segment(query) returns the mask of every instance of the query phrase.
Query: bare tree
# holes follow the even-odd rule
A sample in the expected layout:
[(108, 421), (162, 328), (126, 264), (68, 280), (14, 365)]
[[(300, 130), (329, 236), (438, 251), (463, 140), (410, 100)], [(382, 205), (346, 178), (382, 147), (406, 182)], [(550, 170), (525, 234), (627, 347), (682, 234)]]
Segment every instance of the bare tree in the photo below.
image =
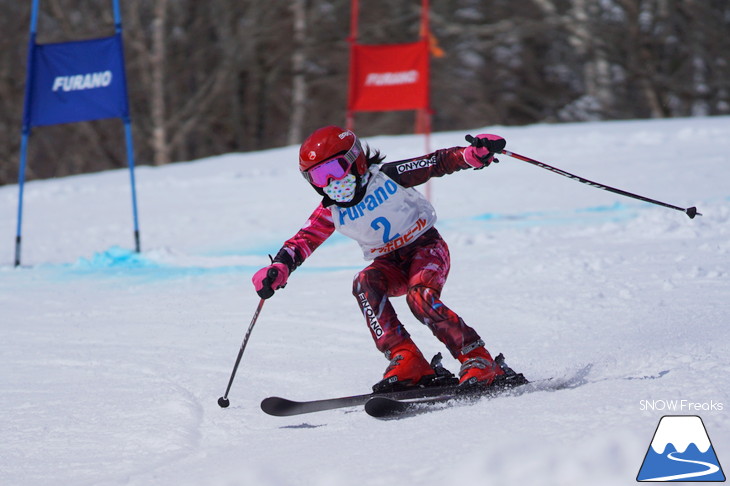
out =
[(302, 141), (304, 117), (306, 109), (306, 98), (307, 94), (305, 72), (306, 53), (305, 46), (307, 31), (307, 21), (306, 0), (292, 0), (291, 8), (293, 15), (293, 39), (294, 43), (292, 51), (292, 77), (291, 118), (287, 143), (291, 145)]
[[(445, 56), (432, 59), (431, 95), (434, 129), (469, 128), (480, 125), (648, 117), (730, 114), (730, 2), (723, 0), (529, 0), (520, 1), (442, 0), (431, 3), (431, 29)], [(348, 84), (350, 3), (325, 0), (213, 0), (207, 3), (193, 0), (126, 0), (122, 4), (128, 85), (138, 163), (162, 164), (227, 152), (251, 150), (296, 143), (320, 125), (344, 123)], [(126, 164), (118, 119), (34, 128), (29, 154), (28, 178), (49, 177), (121, 167)], [(0, 1), (0, 185), (16, 181), (25, 78), (30, 2)], [(57, 42), (112, 35), (114, 28), (109, 0), (48, 0), (41, 3), (38, 43)], [(411, 42), (419, 38), (420, 2), (413, 0), (374, 0), (361, 3), (360, 42), (373, 44)], [(358, 113), (357, 130), (365, 135), (413, 132), (413, 112)]]
[(154, 165), (163, 165), (171, 162), (171, 154), (167, 131), (168, 123), (166, 105), (166, 65), (168, 61), (167, 56), (167, 24), (168, 0), (157, 0), (153, 9), (151, 43), (151, 48), (149, 54), (150, 84), (151, 104), (150, 117), (152, 126), (151, 135), (151, 144), (154, 154), (153, 159)]

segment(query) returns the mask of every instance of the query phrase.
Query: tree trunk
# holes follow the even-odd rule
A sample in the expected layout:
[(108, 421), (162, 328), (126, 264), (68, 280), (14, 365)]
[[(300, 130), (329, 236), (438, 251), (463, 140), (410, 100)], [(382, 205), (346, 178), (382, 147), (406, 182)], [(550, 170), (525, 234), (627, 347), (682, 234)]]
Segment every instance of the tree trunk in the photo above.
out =
[(292, 54), (292, 87), (291, 114), (287, 142), (290, 146), (302, 142), (302, 135), (306, 106), (307, 90), (305, 74), (306, 50), (305, 46), (306, 36), (306, 0), (293, 0), (291, 7), (293, 14), (293, 30), (294, 48)]
[(151, 81), (151, 114), (153, 161), (154, 165), (163, 165), (171, 162), (171, 157), (166, 124), (166, 107), (165, 94), (166, 90), (165, 79), (166, 51), (166, 42), (165, 33), (167, 21), (167, 8), (168, 0), (157, 0), (155, 8), (155, 18), (152, 24)]

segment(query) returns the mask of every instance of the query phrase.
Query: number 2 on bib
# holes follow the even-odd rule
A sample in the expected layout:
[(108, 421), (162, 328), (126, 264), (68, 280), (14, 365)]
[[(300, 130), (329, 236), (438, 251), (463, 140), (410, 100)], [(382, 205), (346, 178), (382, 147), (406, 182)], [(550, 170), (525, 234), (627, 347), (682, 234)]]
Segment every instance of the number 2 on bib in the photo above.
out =
[(400, 234), (398, 233), (392, 236), (390, 235), (391, 229), (391, 224), (387, 218), (381, 216), (376, 218), (372, 221), (371, 226), (373, 229), (378, 230), (382, 227), (383, 231), (383, 243), (386, 244), (392, 240), (400, 237)]

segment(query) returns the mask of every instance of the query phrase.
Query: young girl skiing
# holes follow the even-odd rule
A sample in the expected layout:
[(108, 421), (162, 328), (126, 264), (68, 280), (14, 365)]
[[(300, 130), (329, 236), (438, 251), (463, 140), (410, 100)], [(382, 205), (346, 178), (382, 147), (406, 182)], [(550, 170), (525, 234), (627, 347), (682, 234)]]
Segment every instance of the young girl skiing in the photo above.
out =
[(276, 289), (284, 287), (290, 274), (321, 244), (336, 230), (357, 241), (370, 264), (354, 277), (353, 292), (377, 347), (390, 361), (382, 380), (372, 387), (376, 393), (438, 383), (437, 363), (429, 364), (398, 318), (388, 298), (405, 295), (408, 306), (416, 318), (427, 326), (461, 364), (459, 385), (507, 386), (518, 377), (500, 358), (493, 360), (479, 334), (439, 299), (450, 268), (449, 248), (434, 226), (437, 217), (430, 203), (414, 187), (430, 179), (466, 169), (480, 169), (489, 165), (507, 144), (502, 137), (485, 134), (477, 136), (471, 146), (443, 149), (424, 156), (385, 164), (379, 151), (364, 150), (357, 136), (351, 131), (328, 125), (313, 132), (300, 147), (299, 169), (304, 178), (323, 198), (302, 228), (282, 246), (270, 265), (256, 272), (252, 280), (257, 293), (264, 299), (271, 297)]

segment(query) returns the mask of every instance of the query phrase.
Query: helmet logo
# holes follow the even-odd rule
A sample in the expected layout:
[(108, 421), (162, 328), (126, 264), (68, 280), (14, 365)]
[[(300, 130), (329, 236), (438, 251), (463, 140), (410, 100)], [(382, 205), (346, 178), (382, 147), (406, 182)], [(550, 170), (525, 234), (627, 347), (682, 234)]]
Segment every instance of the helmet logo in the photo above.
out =
[(315, 160), (317, 155), (315, 151), (310, 151), (308, 154), (309, 159), (313, 161), (314, 160)]

